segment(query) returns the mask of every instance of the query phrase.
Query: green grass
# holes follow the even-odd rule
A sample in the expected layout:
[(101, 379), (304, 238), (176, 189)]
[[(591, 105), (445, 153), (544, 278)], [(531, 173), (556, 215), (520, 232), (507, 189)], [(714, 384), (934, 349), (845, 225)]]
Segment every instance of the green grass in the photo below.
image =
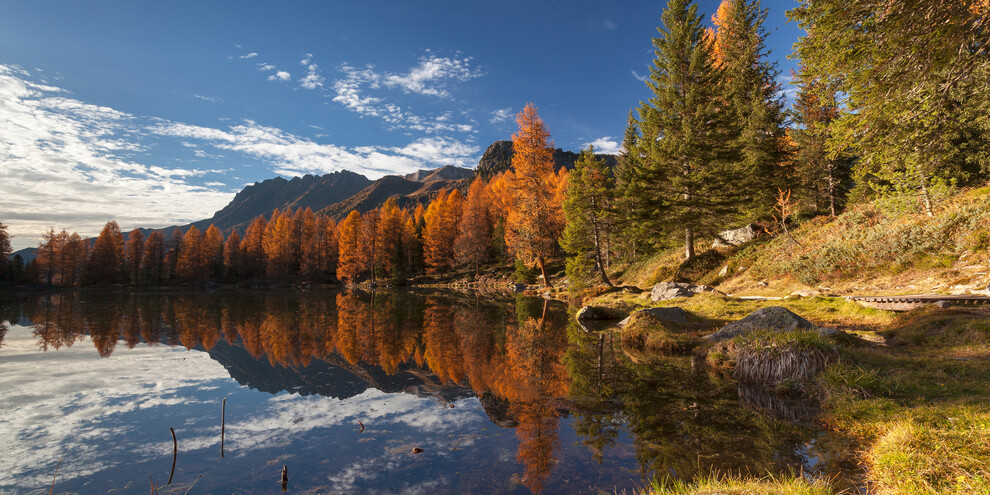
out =
[(769, 477), (758, 479), (745, 479), (737, 477), (711, 475), (686, 482), (675, 480), (652, 481), (651, 486), (644, 491), (644, 495), (830, 495), (834, 493), (825, 481), (818, 480), (809, 480), (805, 478), (795, 477), (781, 478)]
[(646, 316), (635, 315), (627, 325), (622, 329), (621, 338), (623, 346), (664, 355), (672, 355), (689, 353), (703, 342), (696, 329), (681, 328), (660, 322)]

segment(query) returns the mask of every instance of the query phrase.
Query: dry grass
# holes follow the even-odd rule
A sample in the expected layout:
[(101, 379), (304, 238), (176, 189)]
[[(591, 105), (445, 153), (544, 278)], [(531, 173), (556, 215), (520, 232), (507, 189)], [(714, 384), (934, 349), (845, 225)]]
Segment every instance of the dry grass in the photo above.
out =
[(708, 352), (706, 360), (712, 366), (718, 368), (731, 368), (734, 377), (743, 382), (776, 388), (784, 384), (811, 383), (836, 357), (835, 347), (830, 340), (812, 331), (773, 332), (768, 331), (753, 333), (715, 344)]

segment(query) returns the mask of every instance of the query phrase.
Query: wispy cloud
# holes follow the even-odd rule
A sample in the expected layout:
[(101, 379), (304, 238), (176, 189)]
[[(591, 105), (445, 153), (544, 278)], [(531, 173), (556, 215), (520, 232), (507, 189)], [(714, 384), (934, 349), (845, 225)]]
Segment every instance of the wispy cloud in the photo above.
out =
[(258, 56), (258, 53), (254, 52), (252, 52), (247, 54), (239, 56), (238, 58), (241, 59), (250, 59)]
[(265, 63), (262, 63), (258, 64), (258, 70), (263, 72), (268, 71), (270, 71), (276, 69), (276, 66), (271, 64)]
[(648, 76), (641, 75), (636, 71), (631, 69), (631, 73), (634, 78), (642, 82), (645, 82), (648, 78)]
[(216, 103), (221, 102), (223, 101), (219, 98), (215, 97), (210, 97), (197, 94), (193, 94), (192, 96), (197, 99), (198, 99), (209, 102)]
[(450, 93), (446, 86), (452, 81), (465, 82), (484, 75), (484, 71), (480, 68), (471, 66), (471, 57), (440, 57), (430, 53), (420, 58), (419, 64), (403, 74), (385, 74), (382, 81), (387, 88), (397, 87), (408, 93), (414, 93), (442, 98), (450, 98)]
[(338, 68), (345, 76), (332, 82), (333, 100), (348, 109), (363, 116), (380, 118), (387, 124), (389, 129), (401, 129), (435, 133), (448, 132), (470, 133), (474, 131), (473, 124), (453, 122), (453, 113), (447, 112), (428, 117), (414, 114), (383, 96), (371, 95), (369, 91), (381, 91), (387, 89), (400, 89), (406, 93), (414, 93), (443, 99), (451, 97), (450, 84), (469, 80), (484, 75), (483, 70), (471, 67), (471, 57), (452, 58), (440, 57), (430, 54), (421, 58), (418, 65), (401, 74), (377, 71), (375, 66), (369, 64), (361, 68), (345, 64)]
[(347, 170), (375, 178), (391, 174), (403, 174), (443, 165), (472, 166), (477, 162), (478, 147), (452, 139), (436, 138), (422, 138), (402, 147), (389, 147), (369, 146), (348, 148), (331, 144), (320, 143), (271, 127), (262, 126), (250, 120), (224, 130), (178, 123), (163, 123), (150, 128), (154, 134), (201, 141), (201, 145), (214, 147), (219, 150), (236, 151), (271, 164), (273, 171), (282, 175), (295, 176), (311, 173), (318, 174)]
[(64, 227), (88, 235), (96, 234), (107, 220), (116, 219), (123, 228), (163, 226), (207, 217), (228, 202), (232, 194), (224, 190), (199, 184), (189, 179), (213, 175), (214, 171), (143, 163), (150, 145), (142, 131), (144, 119), (109, 108), (90, 104), (64, 96), (67, 91), (34, 82), (27, 71), (16, 67), (0, 65), (0, 130), (0, 182), (6, 186), (0, 198), (0, 208), (18, 247), (35, 244), (39, 235), (50, 226)]
[(603, 24), (603, 27), (607, 30), (613, 31), (617, 29), (618, 25), (615, 21), (611, 20), (605, 20)]
[(512, 107), (508, 107), (499, 109), (492, 112), (489, 122), (493, 124), (504, 122), (509, 119), (513, 116), (513, 111)]
[(621, 150), (621, 146), (612, 136), (606, 136), (594, 140), (590, 142), (583, 143), (583, 148), (587, 148), (589, 146), (594, 146), (595, 152), (601, 154), (618, 154)]

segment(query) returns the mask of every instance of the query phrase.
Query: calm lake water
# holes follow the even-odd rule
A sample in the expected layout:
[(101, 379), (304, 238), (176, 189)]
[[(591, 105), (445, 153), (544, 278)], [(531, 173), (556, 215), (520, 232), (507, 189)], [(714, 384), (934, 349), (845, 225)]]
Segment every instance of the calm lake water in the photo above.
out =
[[(653, 358), (623, 349), (617, 334), (587, 332), (575, 323), (562, 303), (502, 294), (439, 292), (253, 292), (123, 293), (94, 291), (0, 297), (0, 493), (47, 492), (57, 468), (56, 493), (149, 493), (153, 482), (169, 493), (203, 493), (278, 493), (283, 465), (288, 467), (288, 493), (612, 493), (642, 488), (653, 476), (685, 478), (712, 472), (774, 473), (801, 472), (826, 476), (837, 468), (824, 451), (824, 435), (807, 426), (807, 410), (693, 365), (690, 358)], [(221, 457), (221, 400), (226, 398), (224, 449)], [(178, 448), (174, 470), (170, 427), (175, 429)]]

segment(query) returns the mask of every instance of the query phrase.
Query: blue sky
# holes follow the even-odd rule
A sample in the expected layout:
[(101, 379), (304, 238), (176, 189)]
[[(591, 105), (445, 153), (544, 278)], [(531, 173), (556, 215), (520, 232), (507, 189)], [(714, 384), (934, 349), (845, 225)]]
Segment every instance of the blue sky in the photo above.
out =
[[(558, 147), (576, 151), (592, 142), (602, 151), (614, 151), (621, 139), (628, 111), (650, 95), (640, 78), (648, 74), (663, 2), (275, 2), (0, 2), (0, 184), (0, 221), (8, 225), (17, 248), (33, 245), (49, 226), (93, 236), (107, 220), (116, 219), (122, 228), (160, 227), (209, 217), (245, 185), (280, 175), (286, 177), (347, 169), (373, 177), (451, 164), (473, 168), (490, 142), (509, 138), (515, 127), (514, 116), (528, 101), (536, 104)], [(769, 46), (785, 77), (795, 62), (785, 59), (801, 31), (784, 16), (795, 1), (763, 2), (768, 11)], [(699, 4), (707, 19), (719, 3), (711, 0)]]

